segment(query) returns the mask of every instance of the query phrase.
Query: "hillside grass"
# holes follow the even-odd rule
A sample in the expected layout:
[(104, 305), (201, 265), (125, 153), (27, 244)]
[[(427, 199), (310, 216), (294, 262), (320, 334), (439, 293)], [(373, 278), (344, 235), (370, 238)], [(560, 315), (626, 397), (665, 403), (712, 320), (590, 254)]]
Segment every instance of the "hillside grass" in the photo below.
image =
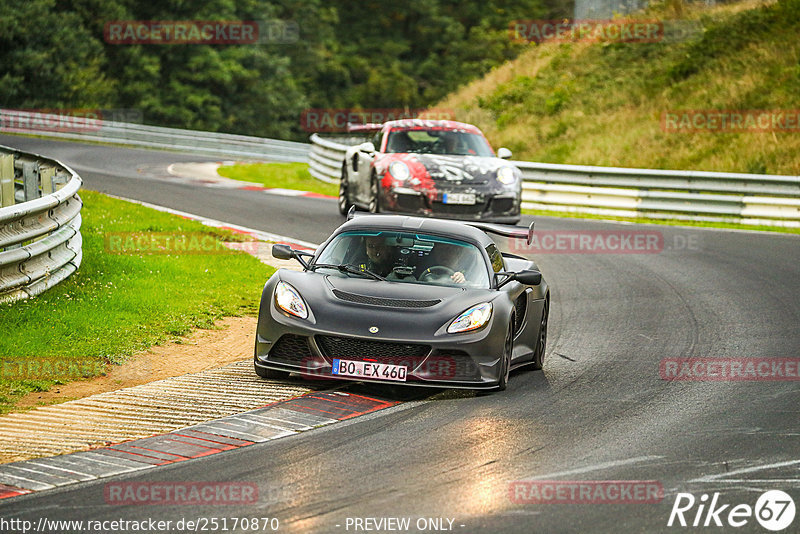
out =
[[(242, 240), (240, 235), (90, 191), (82, 191), (82, 212), (83, 261), (78, 271), (57, 286), (34, 298), (0, 306), (0, 359), (3, 365), (0, 377), (0, 413), (10, 410), (16, 399), (30, 391), (43, 391), (66, 381), (103, 374), (108, 364), (120, 364), (136, 352), (186, 335), (196, 328), (211, 328), (222, 316), (256, 315), (263, 283), (274, 270), (248, 254), (227, 249), (220, 242)], [(167, 245), (167, 239), (185, 238), (186, 247)], [(72, 367), (65, 376), (59, 376), (58, 366), (67, 361)], [(151, 237), (157, 237), (157, 246), (152, 246)]]
[(765, 4), (751, 1), (710, 8), (685, 6), (682, 2), (657, 3), (633, 18), (669, 20), (702, 29), (677, 42), (637, 43), (583, 42), (531, 44), (525, 53), (437, 103), (436, 107), (456, 110), (458, 119), (480, 126), (495, 147), (508, 146), (519, 160), (590, 165), (800, 175), (800, 128), (791, 132), (739, 133), (703, 132), (699, 133), (667, 132), (662, 129), (662, 113), (677, 110), (800, 110), (800, 0), (782, 0)]

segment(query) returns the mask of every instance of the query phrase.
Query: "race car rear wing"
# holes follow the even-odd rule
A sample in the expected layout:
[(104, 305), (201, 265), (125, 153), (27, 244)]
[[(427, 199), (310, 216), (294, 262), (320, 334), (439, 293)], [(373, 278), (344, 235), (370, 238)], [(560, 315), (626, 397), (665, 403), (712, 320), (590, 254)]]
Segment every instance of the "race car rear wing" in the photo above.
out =
[[(449, 222), (455, 222), (471, 226), (487, 233), (518, 239), (526, 239), (526, 244), (530, 245), (533, 239), (535, 222), (533, 220), (528, 227), (495, 223), (491, 223), (476, 221), (465, 221), (448, 219)], [(346, 217), (348, 221), (356, 217), (378, 215), (367, 212), (360, 212), (355, 209), (355, 206), (351, 206)]]
[(526, 239), (526, 242), (529, 246), (532, 242), (534, 233), (534, 224), (533, 220), (528, 227), (493, 223), (488, 223), (476, 221), (460, 221), (464, 224), (472, 226), (485, 232), (507, 237), (521, 239)]
[(357, 132), (378, 131), (383, 127), (383, 123), (369, 123), (361, 124), (347, 123), (347, 132)]

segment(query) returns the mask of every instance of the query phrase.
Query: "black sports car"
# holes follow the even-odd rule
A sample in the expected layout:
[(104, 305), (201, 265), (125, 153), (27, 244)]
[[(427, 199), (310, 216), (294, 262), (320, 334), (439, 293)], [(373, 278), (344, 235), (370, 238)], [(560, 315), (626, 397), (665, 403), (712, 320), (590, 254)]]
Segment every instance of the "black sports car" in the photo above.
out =
[(347, 220), (312, 254), (278, 244), (273, 246), (273, 256), (282, 259), (296, 258), (305, 268), (302, 272), (280, 269), (266, 282), (261, 299), (255, 347), (255, 373), (264, 378), (285, 378), (293, 371), (308, 376), (441, 387), (505, 389), (511, 369), (525, 365), (541, 369), (545, 354), (549, 301), (548, 287), (534, 262), (521, 255), (500, 250), (506, 247), (520, 251), (532, 235), (532, 228), (477, 222), (462, 222), (394, 215), (354, 216)]
[(382, 124), (359, 125), (350, 129), (361, 131), (376, 131), (371, 141), (347, 149), (342, 166), (339, 195), (339, 210), (344, 216), (353, 205), (372, 212), (394, 212), (451, 219), (476, 220), (516, 224), (520, 218), (522, 179), (519, 169), (509, 162), (512, 153), (507, 148), (499, 148), (496, 156), (481, 130), (472, 125), (453, 121), (409, 119), (386, 122)]

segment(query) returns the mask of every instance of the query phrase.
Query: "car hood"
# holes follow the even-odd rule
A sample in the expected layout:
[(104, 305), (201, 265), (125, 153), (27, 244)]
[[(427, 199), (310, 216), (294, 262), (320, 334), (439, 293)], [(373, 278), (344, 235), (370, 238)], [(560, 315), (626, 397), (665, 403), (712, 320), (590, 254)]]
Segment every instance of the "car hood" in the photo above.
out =
[(466, 290), (462, 288), (398, 282), (382, 282), (356, 277), (345, 277), (326, 275), (325, 282), (332, 292), (345, 293), (380, 299), (400, 299), (412, 302), (416, 301), (423, 302), (437, 300), (441, 301), (458, 297)]
[(372, 337), (376, 339), (406, 339), (412, 330), (424, 335), (432, 336), (455, 317), (471, 306), (497, 298), (499, 292), (489, 289), (472, 289), (376, 280), (319, 272), (299, 272), (282, 269), (277, 273), (282, 280), (291, 284), (296, 288), (308, 305), (312, 321), (318, 330), (357, 335), (366, 335), (368, 326), (379, 326), (380, 333)]
[(426, 154), (388, 154), (394, 158), (386, 158), (385, 166), (395, 160), (401, 160), (412, 166), (422, 165), (431, 179), (437, 182), (470, 183), (486, 183), (495, 178), (498, 168), (506, 166), (511, 166), (507, 161), (494, 157), (461, 156)]

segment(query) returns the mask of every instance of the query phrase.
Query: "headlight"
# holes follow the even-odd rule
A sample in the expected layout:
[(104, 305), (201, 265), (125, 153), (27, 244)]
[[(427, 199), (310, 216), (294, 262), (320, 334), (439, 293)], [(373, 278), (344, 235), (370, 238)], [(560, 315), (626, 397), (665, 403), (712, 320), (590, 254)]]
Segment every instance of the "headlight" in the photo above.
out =
[(497, 178), (502, 184), (509, 185), (513, 184), (516, 180), (516, 176), (514, 170), (514, 168), (506, 166), (507, 167), (501, 167), (497, 172)]
[(410, 177), (410, 171), (408, 167), (404, 162), (398, 161), (393, 161), (389, 166), (389, 172), (395, 179), (403, 181)]
[(483, 303), (468, 309), (454, 319), (447, 329), (447, 333), (456, 333), (470, 331), (481, 327), (487, 323), (491, 317), (492, 309), (491, 303)]
[(278, 307), (290, 314), (303, 319), (308, 318), (308, 310), (306, 305), (299, 293), (294, 287), (287, 283), (281, 281), (276, 285), (275, 294), (275, 301)]

